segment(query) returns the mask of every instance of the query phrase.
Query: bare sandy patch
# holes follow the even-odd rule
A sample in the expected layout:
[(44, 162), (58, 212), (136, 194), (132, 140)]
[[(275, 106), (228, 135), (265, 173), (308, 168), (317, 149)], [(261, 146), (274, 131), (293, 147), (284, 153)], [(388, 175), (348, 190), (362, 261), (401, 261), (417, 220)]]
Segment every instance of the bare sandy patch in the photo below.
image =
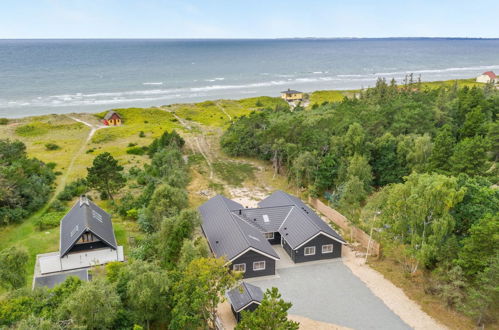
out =
[(256, 188), (258, 187), (250, 188), (246, 188), (229, 188), (228, 190), (231, 199), (241, 204), (245, 207), (254, 208), (258, 207), (258, 202), (268, 196), (270, 192), (268, 188)]
[(288, 315), (288, 319), (295, 321), (300, 323), (300, 329), (307, 330), (311, 329), (318, 330), (342, 330), (351, 329), (349, 328), (340, 326), (333, 324), (318, 321), (307, 318), (302, 316), (294, 315)]

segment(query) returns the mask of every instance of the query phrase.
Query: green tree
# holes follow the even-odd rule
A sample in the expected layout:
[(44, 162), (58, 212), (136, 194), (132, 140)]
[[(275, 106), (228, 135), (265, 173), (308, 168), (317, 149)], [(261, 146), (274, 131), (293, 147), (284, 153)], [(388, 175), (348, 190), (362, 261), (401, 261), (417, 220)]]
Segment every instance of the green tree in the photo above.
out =
[(445, 172), (450, 170), (450, 158), (453, 152), (455, 144), (455, 138), (452, 132), (452, 129), (450, 125), (444, 125), (438, 132), (434, 142), (433, 150), (429, 160), (430, 166), (434, 171), (441, 172)]
[(455, 146), (454, 151), (450, 159), (451, 167), (452, 172), (456, 174), (464, 173), (470, 175), (470, 176), (479, 175), (485, 172), (489, 166), (487, 160), (488, 143), (486, 139), (480, 136), (476, 136), (472, 138), (465, 138), (462, 140)]
[(499, 308), (499, 254), (496, 253), (488, 267), (478, 275), (474, 285), (468, 289), (468, 295), (467, 304), (461, 307), (465, 313), (476, 320), (478, 326), (483, 327), (485, 323), (497, 320), (497, 311)]
[(345, 148), (346, 155), (350, 157), (356, 154), (361, 155), (366, 155), (368, 151), (367, 138), (366, 134), (363, 127), (358, 123), (354, 123), (350, 125), (343, 139), (344, 148)]
[(356, 154), (349, 161), (349, 165), (347, 169), (347, 180), (353, 177), (357, 177), (364, 187), (364, 191), (371, 192), (371, 185), (373, 177), (371, 167), (365, 157), (360, 155)]
[(398, 147), (398, 140), (390, 133), (386, 133), (381, 137), (376, 139), (374, 143), (371, 162), (374, 175), (374, 184), (377, 186), (383, 186), (392, 183), (397, 183), (402, 181), (402, 177), (406, 174), (405, 161), (405, 157), (399, 157)]
[(465, 120), (463, 126), (461, 130), (461, 137), (465, 137), (484, 136), (487, 131), (487, 125), (486, 127), (488, 121), (486, 116), (482, 109), (482, 107), (478, 106), (473, 109), (465, 115)]
[(7, 289), (16, 289), (22, 287), (26, 285), (26, 279), (27, 275), (26, 271), (26, 267), (28, 260), (28, 255), (26, 250), (15, 247), (11, 247), (3, 250), (0, 253), (0, 286), (1, 286)]
[(422, 264), (427, 267), (432, 267), (440, 250), (442, 241), (453, 231), (455, 223), (450, 211), (456, 204), (462, 200), (464, 193), (464, 189), (459, 189), (455, 178), (437, 174), (418, 174), (414, 173), (407, 177), (405, 183), (386, 187), (383, 191), (385, 198), (380, 199), (380, 204), (375, 207), (381, 211), (380, 220), (387, 229), (383, 233), (385, 241), (388, 245), (396, 244), (402, 247), (402, 256), (407, 270), (413, 273), (417, 270), (419, 265)]
[(150, 201), (148, 206), (143, 213), (139, 214), (139, 224), (144, 231), (150, 233), (159, 230), (162, 222), (165, 218), (173, 217), (180, 212), (180, 211), (188, 206), (188, 198), (185, 189), (178, 188), (165, 184), (160, 184), (155, 190)]
[(122, 173), (123, 167), (119, 165), (117, 160), (113, 158), (111, 154), (107, 152), (104, 152), (93, 159), (93, 166), (87, 169), (88, 172), (86, 180), (89, 187), (94, 188), (114, 201), (113, 195), (122, 188), (124, 187), (126, 180)]
[(169, 315), (169, 278), (167, 272), (152, 263), (141, 261), (133, 261), (122, 270), (118, 282), (125, 286), (125, 301), (126, 305), (132, 313), (135, 322), (145, 325), (148, 330), (152, 321), (165, 321)]
[(39, 317), (33, 316), (35, 315), (31, 315), (26, 318), (16, 323), (11, 329), (20, 330), (59, 330), (64, 328), (55, 323), (50, 320)]
[(208, 257), (209, 253), (209, 249), (206, 240), (202, 237), (198, 237), (193, 241), (188, 239), (184, 239), (180, 253), (179, 260), (177, 265), (177, 269), (181, 270), (185, 270), (186, 267), (195, 259)]
[(60, 308), (60, 314), (63, 319), (72, 319), (76, 325), (83, 326), (89, 329), (104, 329), (111, 328), (118, 315), (117, 311), (121, 305), (120, 299), (116, 292), (114, 286), (101, 279), (97, 279), (83, 284), (72, 294), (67, 298)]
[(195, 210), (182, 210), (179, 214), (173, 217), (163, 220), (159, 234), (158, 241), (159, 239), (159, 250), (163, 261), (169, 269), (174, 268), (178, 260), (185, 239), (191, 238), (194, 230), (200, 223), (199, 213)]
[(251, 330), (255, 329), (264, 330), (299, 330), (299, 323), (288, 319), (288, 310), (291, 308), (292, 304), (283, 300), (277, 288), (273, 287), (264, 293), (264, 297), (260, 305), (253, 312), (247, 311), (242, 312), (241, 322), (236, 327), (237, 330)]
[(308, 152), (304, 152), (294, 159), (292, 169), (292, 173), (295, 184), (299, 187), (305, 187), (313, 183), (317, 167), (317, 158), (312, 153)]
[(183, 272), (180, 273), (173, 286), (174, 294), (174, 306), (172, 310), (172, 318), (169, 327), (171, 329), (184, 329), (213, 328), (215, 323), (217, 305), (222, 301), (226, 291), (234, 286), (236, 282), (240, 277), (240, 274), (229, 271), (226, 265), (227, 261), (223, 259), (205, 258), (200, 258), (192, 261)]
[(458, 262), (468, 276), (472, 276), (484, 270), (484, 268), (488, 265), (490, 256), (492, 256), (496, 253), (499, 242), (499, 218), (498, 213), (493, 214), (495, 215), (489, 214), (485, 216), (477, 222), (472, 225), (469, 231), (469, 237), (466, 237), (463, 241), (463, 246), (459, 253), (459, 257)]

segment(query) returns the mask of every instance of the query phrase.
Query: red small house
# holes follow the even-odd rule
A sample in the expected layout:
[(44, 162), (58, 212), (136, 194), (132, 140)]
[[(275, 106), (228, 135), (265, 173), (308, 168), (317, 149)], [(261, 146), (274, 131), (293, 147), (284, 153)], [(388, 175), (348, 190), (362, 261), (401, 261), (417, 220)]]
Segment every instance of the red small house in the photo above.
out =
[(109, 111), (105, 116), (103, 120), (103, 123), (108, 126), (119, 126), (122, 124), (122, 120), (120, 115), (117, 112), (113, 111)]

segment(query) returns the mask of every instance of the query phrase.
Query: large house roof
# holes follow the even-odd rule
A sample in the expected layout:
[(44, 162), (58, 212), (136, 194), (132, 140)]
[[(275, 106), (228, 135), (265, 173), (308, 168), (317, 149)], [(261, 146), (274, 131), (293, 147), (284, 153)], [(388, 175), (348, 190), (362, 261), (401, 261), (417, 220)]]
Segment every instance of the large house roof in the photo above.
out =
[(298, 198), (282, 191), (278, 190), (257, 204), (261, 207), (266, 208), (281, 206), (291, 206), (290, 212), (283, 220), (278, 230), (281, 235), (292, 248), (295, 249), (319, 234), (324, 234), (344, 244), (345, 242), (342, 237), (321, 219), (317, 214)]
[(243, 281), (240, 285), (232, 289), (227, 292), (227, 296), (232, 306), (236, 312), (239, 312), (252, 303), (260, 304), (263, 299), (263, 293), (260, 287), (244, 282)]
[(244, 209), (242, 205), (226, 198), (220, 195), (216, 195), (198, 208), (202, 218), (202, 229), (214, 254), (218, 257), (224, 256), (230, 261), (241, 255), (249, 250), (253, 250), (274, 259), (280, 259), (260, 230), (235, 215), (230, 211), (240, 209)]
[(280, 92), (283, 94), (297, 94), (302, 93), (302, 92), (295, 90), (288, 89), (288, 90)]
[(112, 225), (111, 216), (102, 209), (96, 205), (85, 196), (81, 196), (70, 211), (65, 215), (61, 221), (60, 230), (60, 258), (64, 257), (71, 249), (85, 232), (90, 232), (99, 238), (104, 243), (113, 249), (117, 249), (117, 245)]
[(488, 72), (485, 72), (481, 75), (485, 75), (490, 76), (488, 77), (492, 79), (496, 79), (496, 77), (497, 77), (495, 73), (491, 71), (486, 71)]
[(259, 208), (245, 209), (242, 205), (220, 195), (213, 197), (198, 208), (201, 214), (203, 231), (214, 254), (218, 257), (225, 256), (231, 261), (250, 249), (254, 250), (272, 258), (278, 259), (277, 255), (262, 233), (279, 232), (289, 245), (294, 249), (298, 248), (311, 239), (321, 234), (325, 235), (341, 243), (345, 243), (342, 237), (328, 225), (311, 209), (299, 199), (282, 191), (278, 190), (260, 202)]

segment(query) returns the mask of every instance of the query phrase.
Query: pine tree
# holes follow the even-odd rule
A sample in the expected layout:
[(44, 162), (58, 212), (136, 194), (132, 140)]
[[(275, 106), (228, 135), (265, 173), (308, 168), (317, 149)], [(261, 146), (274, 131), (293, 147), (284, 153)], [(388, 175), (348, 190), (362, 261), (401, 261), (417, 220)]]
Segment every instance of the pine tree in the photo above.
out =
[(93, 162), (93, 166), (87, 169), (88, 172), (86, 181), (89, 187), (98, 190), (101, 194), (110, 198), (114, 201), (113, 195), (118, 191), (125, 186), (126, 178), (122, 175), (123, 167), (119, 165), (117, 160), (108, 152), (104, 152), (96, 157)]

